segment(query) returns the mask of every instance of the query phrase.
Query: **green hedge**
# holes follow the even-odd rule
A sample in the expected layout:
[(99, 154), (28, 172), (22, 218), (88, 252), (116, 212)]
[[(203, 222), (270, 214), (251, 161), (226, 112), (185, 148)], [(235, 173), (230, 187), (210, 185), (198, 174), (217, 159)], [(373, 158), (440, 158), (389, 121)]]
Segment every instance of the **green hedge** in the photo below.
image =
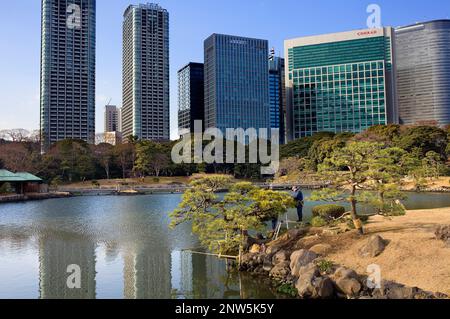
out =
[(322, 205), (314, 207), (312, 211), (313, 217), (321, 217), (327, 220), (336, 219), (341, 217), (345, 214), (346, 210), (343, 206), (333, 204), (329, 204), (327, 205)]
[(313, 217), (311, 221), (311, 226), (314, 227), (320, 228), (321, 227), (327, 226), (328, 224), (327, 219), (326, 221), (323, 217), (317, 216), (315, 217)]

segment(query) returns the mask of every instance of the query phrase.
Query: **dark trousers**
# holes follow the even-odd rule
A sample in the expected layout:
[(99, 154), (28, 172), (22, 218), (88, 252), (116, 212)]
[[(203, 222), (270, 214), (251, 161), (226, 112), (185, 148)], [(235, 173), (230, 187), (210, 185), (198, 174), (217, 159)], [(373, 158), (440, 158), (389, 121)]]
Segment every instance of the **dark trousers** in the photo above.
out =
[(298, 221), (301, 222), (303, 221), (303, 205), (301, 205), (297, 207), (297, 209)]
[(272, 218), (272, 229), (275, 231), (278, 225), (278, 218), (274, 218), (273, 220)]

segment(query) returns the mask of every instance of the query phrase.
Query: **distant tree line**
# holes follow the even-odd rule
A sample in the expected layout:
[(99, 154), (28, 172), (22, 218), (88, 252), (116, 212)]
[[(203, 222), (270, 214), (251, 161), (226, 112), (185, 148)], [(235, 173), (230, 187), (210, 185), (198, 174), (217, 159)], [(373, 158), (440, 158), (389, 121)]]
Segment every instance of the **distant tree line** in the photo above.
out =
[[(88, 180), (111, 179), (152, 176), (189, 176), (195, 173), (231, 174), (237, 178), (258, 179), (262, 177), (260, 163), (244, 164), (174, 164), (171, 159), (171, 150), (178, 141), (162, 142), (140, 141), (133, 137), (129, 137), (127, 143), (114, 146), (107, 144), (91, 145), (79, 140), (64, 140), (53, 145), (45, 154), (41, 154), (38, 134), (32, 134), (23, 130), (2, 131), (0, 138), (0, 167), (13, 171), (26, 171), (37, 175), (50, 183), (68, 183)], [(419, 175), (436, 175), (445, 173), (448, 169), (447, 163), (450, 152), (450, 128), (442, 129), (431, 126), (408, 127), (396, 125), (376, 126), (358, 135), (347, 133), (335, 134), (326, 132), (294, 141), (281, 147), (281, 162), (280, 176), (294, 170), (318, 172), (322, 164), (351, 141), (377, 143), (382, 149), (387, 147), (401, 149), (415, 159), (415, 173)], [(246, 146), (247, 156), (249, 146)]]

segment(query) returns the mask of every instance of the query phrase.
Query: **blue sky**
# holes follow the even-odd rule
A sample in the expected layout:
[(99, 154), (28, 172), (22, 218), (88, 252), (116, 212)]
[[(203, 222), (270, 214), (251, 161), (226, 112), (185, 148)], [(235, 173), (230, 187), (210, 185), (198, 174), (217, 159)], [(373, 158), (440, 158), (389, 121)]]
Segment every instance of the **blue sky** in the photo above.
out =
[[(177, 90), (176, 71), (187, 62), (201, 62), (203, 58), (203, 40), (212, 33), (223, 33), (268, 39), (271, 45), (282, 55), (283, 40), (296, 37), (366, 28), (367, 13), (366, 9), (369, 4), (378, 4), (382, 10), (382, 22), (384, 26), (396, 26), (412, 24), (416, 22), (450, 17), (450, 0), (368, 0), (279, 0), (275, 1), (261, 0), (163, 0), (157, 2), (170, 11), (171, 85), (171, 106), (172, 136), (176, 136)], [(39, 125), (39, 74), (40, 52), (40, 0), (28, 0), (26, 1), (2, 1), (0, 13), (0, 38), (2, 44), (0, 54), (0, 129), (15, 128), (37, 129)], [(140, 2), (127, 0), (97, 0), (97, 132), (103, 131), (103, 106), (111, 98), (113, 104), (121, 105), (121, 58), (122, 16), (126, 6)]]

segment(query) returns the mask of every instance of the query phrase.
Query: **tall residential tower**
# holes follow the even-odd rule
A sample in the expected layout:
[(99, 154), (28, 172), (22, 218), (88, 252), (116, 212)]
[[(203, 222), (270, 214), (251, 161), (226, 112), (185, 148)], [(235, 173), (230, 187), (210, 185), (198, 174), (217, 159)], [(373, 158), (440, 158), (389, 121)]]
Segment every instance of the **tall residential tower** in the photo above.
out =
[(215, 127), (221, 130), (224, 135), (227, 128), (233, 129), (240, 128), (245, 130), (249, 128), (262, 129), (270, 129), (270, 119), (268, 83), (268, 41), (236, 36), (214, 34), (204, 41), (205, 59), (205, 124), (207, 128)]
[(436, 20), (395, 29), (397, 48), (397, 58), (399, 109), (400, 123), (408, 125), (419, 124), (435, 124), (441, 126), (450, 125), (450, 20)]
[(42, 150), (48, 149), (53, 143), (65, 139), (80, 139), (94, 144), (95, 134), (95, 84), (96, 6), (96, 0), (42, 0), (41, 68), (40, 122)]
[(170, 140), (169, 99), (169, 13), (157, 4), (141, 4), (139, 5), (130, 5), (124, 13), (123, 32), (123, 91), (122, 128), (124, 138), (132, 135), (145, 140)]
[(289, 137), (295, 139), (310, 136), (317, 132), (361, 132), (374, 125), (393, 123), (398, 123), (398, 113), (396, 100), (395, 51), (394, 33), (392, 28), (382, 28), (378, 29), (362, 30), (301, 38), (285, 41), (285, 51), (287, 55), (286, 70), (287, 95), (289, 112)]

